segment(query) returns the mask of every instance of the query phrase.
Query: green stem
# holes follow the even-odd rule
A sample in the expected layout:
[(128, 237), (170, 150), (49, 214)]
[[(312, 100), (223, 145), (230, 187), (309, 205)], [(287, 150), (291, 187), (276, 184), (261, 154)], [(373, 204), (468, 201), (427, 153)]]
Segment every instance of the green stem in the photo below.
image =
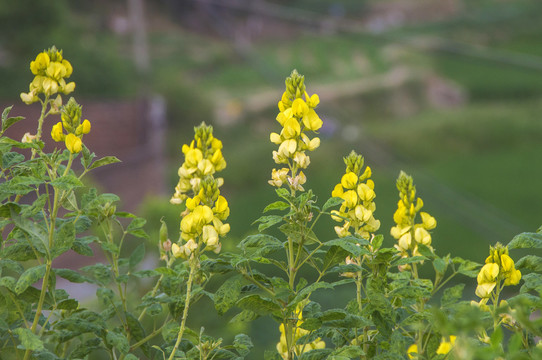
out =
[(176, 352), (179, 346), (183, 336), (190, 303), (190, 299), (192, 287), (193, 280), (196, 270), (198, 258), (196, 253), (193, 254), (194, 257), (190, 259), (189, 263), (190, 269), (189, 275), (187, 283), (187, 288), (185, 304), (182, 317), (181, 324), (175, 345), (168, 359), (169, 360), (173, 360)]
[(168, 324), (169, 322), (166, 318), (166, 320), (164, 323), (160, 328), (156, 329), (151, 333), (144, 338), (135, 343), (130, 347), (130, 351), (132, 351), (138, 348), (153, 338), (157, 335), (160, 334), (164, 326)]

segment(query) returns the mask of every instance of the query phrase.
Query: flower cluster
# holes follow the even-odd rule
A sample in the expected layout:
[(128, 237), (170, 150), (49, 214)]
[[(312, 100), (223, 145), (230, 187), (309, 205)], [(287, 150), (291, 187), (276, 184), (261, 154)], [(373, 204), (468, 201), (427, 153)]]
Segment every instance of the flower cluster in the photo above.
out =
[(181, 235), (180, 244), (172, 244), (171, 248), (173, 255), (177, 257), (188, 258), (201, 246), (203, 250), (219, 252), (221, 248), (219, 237), (229, 233), (230, 225), (223, 223), (229, 215), (230, 210), (227, 201), (220, 193), (219, 187), (223, 184), (223, 179), (213, 177), (215, 173), (225, 168), (226, 164), (221, 151), (222, 145), (221, 141), (213, 137), (213, 128), (203, 123), (195, 129), (195, 137), (190, 146), (184, 145), (182, 149), (186, 159), (178, 171), (180, 179), (170, 202), (177, 204), (186, 203), (186, 211), (181, 214), (182, 218), (180, 225)]
[(508, 254), (508, 248), (497, 243), (495, 247), (490, 247), (490, 255), (485, 259), (485, 264), (481, 269), (477, 277), (477, 281), (478, 285), (475, 292), (478, 297), (482, 298), (485, 304), (497, 285), (501, 286), (501, 281), (504, 281), (503, 286), (513, 285), (517, 285), (521, 278), (521, 274), (520, 270), (515, 269), (515, 265), (513, 260)]
[(374, 191), (374, 182), (370, 179), (372, 172), (368, 165), (361, 174), (364, 164), (364, 158), (353, 151), (344, 159), (346, 166), (345, 174), (342, 177), (340, 183), (336, 185), (331, 196), (343, 199), (340, 209), (332, 211), (332, 218), (338, 222), (344, 222), (342, 226), (336, 226), (335, 231), (339, 237), (344, 237), (351, 235), (351, 231), (365, 239), (370, 240), (371, 234), (378, 230), (380, 226), (380, 221), (374, 218), (374, 213), (376, 206), (373, 200), (376, 195)]
[[(295, 345), (294, 350), (296, 356), (300, 356), (303, 353), (316, 349), (325, 349), (325, 342), (320, 338), (316, 338), (315, 340), (309, 343)], [(310, 331), (300, 328), (301, 324), (303, 323), (302, 318), (302, 312), (303, 306), (301, 303), (297, 305), (295, 312), (295, 316), (297, 319), (296, 325), (294, 333), (294, 338), (293, 340), (295, 344), (302, 337), (310, 334)], [(285, 329), (284, 324), (281, 324), (279, 328), (281, 334), (279, 343), (277, 343), (276, 349), (284, 360), (288, 359), (288, 349)]]
[(35, 60), (30, 63), (30, 70), (35, 76), (33, 80), (30, 84), (28, 93), (21, 93), (21, 100), (27, 104), (31, 104), (39, 100), (38, 95), (43, 93), (47, 98), (59, 92), (67, 95), (75, 90), (75, 82), (66, 83), (66, 79), (71, 76), (73, 69), (69, 61), (63, 58), (62, 51), (53, 47), (38, 54)]
[(305, 151), (312, 151), (319, 147), (321, 140), (317, 137), (310, 139), (306, 132), (308, 131), (317, 132), (322, 126), (322, 121), (313, 109), (319, 104), (319, 97), (315, 94), (309, 96), (305, 90), (304, 77), (299, 75), (295, 69), (286, 80), (286, 90), (278, 104), (280, 112), (276, 119), (283, 128), (279, 134), (274, 132), (270, 134), (270, 141), (280, 146), (278, 150), (273, 152), (273, 159), (278, 164), (288, 165), (288, 168), (272, 169), (272, 179), (268, 181), (272, 186), (280, 187), (284, 184), (288, 184), (291, 189), (303, 191), (303, 185), (306, 181), (306, 177), (301, 169), (307, 168), (310, 163), (310, 158)]
[[(408, 257), (410, 250), (412, 256), (420, 255), (418, 251), (418, 244), (422, 244), (431, 249), (431, 234), (428, 232), (436, 227), (436, 222), (435, 218), (425, 212), (420, 212), (423, 206), (423, 201), (416, 197), (416, 190), (411, 177), (401, 171), (397, 183), (397, 187), (400, 199), (398, 202), (398, 207), (393, 217), (396, 224), (391, 230), (391, 234), (398, 242), (395, 246), (401, 253), (402, 257)], [(416, 223), (416, 217), (419, 212), (421, 219), (421, 223)]]
[[(57, 142), (64, 141), (66, 147), (72, 154), (79, 153), (82, 149), (83, 144), (82, 141), (83, 135), (89, 133), (91, 129), (91, 124), (89, 120), (84, 120), (81, 124), (81, 116), (82, 110), (80, 105), (76, 102), (74, 98), (70, 98), (67, 104), (61, 108), (61, 119), (62, 121), (53, 126), (51, 133), (51, 138)], [(68, 134), (63, 134), (65, 129)]]

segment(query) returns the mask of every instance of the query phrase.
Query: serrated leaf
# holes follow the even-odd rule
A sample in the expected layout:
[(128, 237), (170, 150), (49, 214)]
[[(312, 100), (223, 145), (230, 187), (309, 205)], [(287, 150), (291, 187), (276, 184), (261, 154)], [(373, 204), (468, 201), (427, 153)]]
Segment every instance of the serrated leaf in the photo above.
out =
[(275, 202), (274, 202), (265, 207), (263, 211), (264, 213), (273, 210), (285, 210), (290, 208), (290, 206), (288, 203), (281, 201), (277, 201)]
[(215, 307), (219, 315), (222, 315), (234, 305), (239, 297), (241, 293), (242, 285), (242, 277), (239, 275), (230, 278), (224, 282), (216, 292), (213, 298)]
[(529, 233), (525, 232), (517, 235), (512, 239), (508, 245), (509, 249), (537, 248), (542, 248), (542, 233)]
[(345, 200), (339, 197), (331, 197), (333, 198), (329, 198), (325, 203), (322, 208), (322, 211), (326, 211), (327, 209), (331, 208), (343, 203), (344, 201)]
[(107, 156), (95, 161), (91, 164), (91, 165), (89, 169), (91, 170), (96, 168), (110, 164), (115, 163), (122, 162), (117, 157), (113, 156)]
[(64, 190), (70, 190), (75, 188), (84, 186), (84, 185), (76, 176), (72, 175), (66, 175), (58, 178), (52, 181), (51, 180), (51, 185), (57, 189)]
[(13, 331), (18, 337), (21, 343), (21, 349), (30, 350), (35, 351), (44, 349), (44, 345), (42, 340), (35, 334), (33, 334), (31, 330), (26, 328), (18, 328)]
[(138, 245), (129, 258), (129, 264), (130, 268), (133, 268), (143, 260), (145, 256), (145, 246), (143, 242), (142, 244)]
[(15, 286), (14, 291), (19, 295), (24, 292), (27, 288), (38, 281), (44, 277), (46, 270), (46, 265), (42, 264), (28, 269), (20, 276)]

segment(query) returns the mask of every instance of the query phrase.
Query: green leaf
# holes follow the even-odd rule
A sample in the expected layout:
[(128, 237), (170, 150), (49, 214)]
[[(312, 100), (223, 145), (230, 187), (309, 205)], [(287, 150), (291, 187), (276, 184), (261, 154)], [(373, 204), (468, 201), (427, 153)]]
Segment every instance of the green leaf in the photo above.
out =
[(266, 216), (263, 216), (257, 219), (254, 223), (258, 223), (259, 221), (260, 225), (257, 227), (260, 232), (281, 222), (282, 221), (282, 217), (278, 215), (270, 215)]
[(300, 301), (304, 299), (309, 297), (314, 291), (325, 288), (326, 289), (330, 289), (334, 288), (334, 285), (321, 281), (323, 282), (312, 283), (298, 292), (294, 299), (290, 302), (289, 306), (297, 305)]
[(0, 278), (0, 286), (2, 286), (6, 288), (11, 291), (14, 291), (14, 286), (15, 288), (16, 280), (12, 277), (8, 276), (4, 276)]
[(68, 359), (80, 359), (84, 358), (88, 355), (94, 350), (100, 349), (104, 349), (102, 345), (102, 342), (100, 338), (92, 338), (78, 345), (70, 355)]
[(15, 152), (8, 152), (2, 155), (2, 168), (6, 169), (21, 162), (25, 160), (25, 156), (22, 154)]
[(10, 259), (0, 259), (0, 274), (2, 269), (7, 269), (14, 272), (15, 272), (19, 274), (23, 272), (24, 270), (23, 266), (18, 262)]
[(300, 355), (299, 360), (323, 360), (327, 359), (332, 360), (350, 360), (347, 358), (331, 358), (329, 357), (333, 350), (329, 349), (314, 349), (309, 351), (308, 351)]
[(73, 283), (82, 283), (86, 282), (89, 283), (93, 283), (93, 280), (81, 274), (74, 270), (70, 269), (54, 269), (54, 273), (58, 276), (59, 276)]
[(254, 320), (260, 317), (261, 316), (252, 311), (248, 310), (243, 310), (238, 314), (233, 317), (229, 322), (231, 323), (244, 322), (249, 322)]
[(111, 346), (115, 348), (124, 354), (128, 353), (130, 346), (128, 340), (125, 335), (114, 331), (108, 331), (106, 337), (106, 343)]
[(393, 266), (397, 266), (409, 264), (422, 261), (425, 260), (427, 260), (427, 258), (423, 256), (413, 256), (411, 257), (400, 258), (390, 264)]
[(133, 268), (143, 260), (145, 255), (145, 243), (140, 243), (142, 244), (138, 245), (129, 258), (129, 264), (130, 268)]
[(239, 354), (244, 357), (248, 355), (253, 347), (252, 341), (251, 341), (250, 337), (246, 335), (241, 333), (236, 335), (233, 344), (234, 347)]
[(360, 346), (356, 346), (352, 345), (350, 346), (345, 346), (338, 349), (331, 354), (331, 356), (341, 356), (346, 357), (349, 359), (362, 356), (365, 354), (361, 348)]
[(542, 233), (529, 233), (525, 232), (517, 235), (512, 239), (508, 245), (509, 249), (537, 248), (542, 248)]
[(16, 284), (14, 289), (15, 293), (20, 294), (24, 292), (27, 288), (38, 281), (44, 277), (46, 270), (46, 265), (42, 264), (28, 269), (20, 276)]
[(86, 256), (93, 256), (94, 254), (93, 249), (88, 245), (97, 240), (97, 237), (93, 236), (85, 236), (87, 237), (76, 238), (73, 243), (72, 246), (72, 250), (81, 255)]
[(20, 215), (23, 217), (30, 217), (35, 215), (41, 211), (45, 206), (48, 199), (48, 197), (46, 194), (42, 194), (31, 204), (33, 205), (23, 207), (21, 213), (20, 211)]
[(57, 308), (57, 309), (62, 310), (74, 310), (78, 309), (79, 305), (78, 301), (74, 299), (67, 299), (58, 303)]
[(66, 175), (58, 178), (52, 181), (51, 180), (51, 184), (54, 188), (62, 190), (71, 190), (75, 188), (84, 186), (84, 185), (76, 176), (72, 175)]
[(285, 210), (290, 208), (290, 206), (288, 203), (281, 201), (278, 201), (274, 202), (265, 207), (265, 208), (263, 211), (264, 213), (272, 210)]
[(368, 250), (361, 245), (367, 245), (370, 243), (366, 240), (357, 238), (355, 237), (349, 236), (347, 237), (334, 239), (326, 242), (325, 245), (330, 246), (338, 246), (347, 251), (350, 256), (358, 257), (364, 254), (369, 254)]
[(371, 243), (370, 243), (373, 248), (373, 249), (377, 250), (380, 249), (383, 243), (384, 237), (381, 235), (377, 235), (372, 239)]
[(521, 270), (525, 269), (536, 272), (542, 272), (542, 258), (538, 256), (534, 255), (527, 255), (518, 260), (515, 264), (516, 268)]
[(452, 287), (444, 289), (443, 295), (441, 299), (441, 307), (445, 307), (456, 304), (462, 298), (463, 290), (465, 286), (465, 284), (458, 284)]
[(460, 265), (457, 271), (457, 272), (467, 276), (473, 278), (477, 277), (479, 270), (479, 269), (481, 265), (475, 262), (469, 260), (465, 260), (461, 258), (457, 257), (453, 259), (454, 264), (455, 263), (459, 263)]
[(333, 198), (329, 198), (323, 206), (321, 211), (325, 211), (330, 208), (338, 205), (343, 203), (344, 200), (342, 198), (338, 197), (331, 197)]
[(69, 221), (63, 223), (58, 230), (54, 233), (54, 245), (51, 250), (51, 254), (53, 258), (54, 258), (67, 251), (71, 249), (75, 240), (75, 227), (73, 222)]
[(18, 328), (13, 331), (18, 337), (21, 343), (20, 348), (22, 349), (35, 351), (44, 349), (44, 345), (41, 339), (37, 335), (32, 333), (30, 329), (24, 328)]
[[(125, 312), (125, 316), (128, 327), (130, 333), (136, 341), (140, 341), (146, 337), (146, 332), (139, 320), (131, 313)], [(148, 342), (146, 342), (142, 345), (142, 349), (147, 356), (149, 355), (150, 347)]]
[(241, 293), (242, 285), (242, 279), (241, 274), (230, 278), (224, 282), (216, 292), (213, 299), (215, 307), (219, 315), (222, 315), (234, 305), (239, 297)]
[[(6, 259), (10, 259), (16, 261), (24, 261), (31, 260), (37, 258), (32, 248), (29, 244), (25, 243), (16, 243), (6, 247), (0, 251), (0, 257)], [(44, 253), (40, 253), (41, 256), (45, 255)]]
[(96, 168), (110, 164), (115, 163), (122, 162), (117, 157), (113, 156), (107, 156), (93, 162), (89, 169), (91, 170)]
[(146, 220), (143, 218), (137, 217), (132, 220), (126, 229), (127, 232), (130, 232), (137, 229), (141, 229), (146, 223)]
[(440, 274), (444, 274), (444, 271), (445, 273), (447, 267), (447, 263), (441, 258), (440, 257), (436, 257), (433, 261), (433, 266), (436, 272)]
[(542, 276), (539, 274), (535, 273), (531, 273), (523, 276), (522, 277), (522, 281), (523, 279), (524, 283), (520, 290), (521, 294), (522, 293), (533, 290), (537, 291), (540, 294), (542, 294)]
[(24, 119), (26, 119), (25, 118), (21, 116), (13, 117), (8, 117), (11, 110), (13, 106), (9, 106), (4, 109), (2, 113), (1, 119), (2, 123), (2, 129), (1, 133), (3, 134), (6, 130), (14, 124)]
[(237, 306), (243, 309), (249, 310), (254, 312), (260, 315), (264, 315), (275, 312), (280, 311), (280, 306), (275, 303), (269, 299), (264, 298), (257, 294), (252, 294), (242, 298), (237, 302)]

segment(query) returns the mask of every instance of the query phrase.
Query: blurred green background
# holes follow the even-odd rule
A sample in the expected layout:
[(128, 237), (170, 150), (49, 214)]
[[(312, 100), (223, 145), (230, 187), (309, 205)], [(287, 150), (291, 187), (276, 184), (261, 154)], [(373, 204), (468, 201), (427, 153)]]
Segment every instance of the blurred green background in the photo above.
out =
[[(283, 92), (284, 80), (294, 68), (305, 75), (307, 90), (320, 95), (321, 103), (317, 110), (324, 123), (321, 147), (311, 155), (306, 188), (312, 188), (323, 204), (344, 170), (342, 159), (352, 149), (363, 155), (375, 174), (377, 211), (388, 246), (393, 244), (389, 232), (396, 203), (395, 179), (401, 169), (413, 176), (426, 209), (439, 223), (433, 234), (433, 245), (440, 255), (449, 253), (482, 262), (490, 245), (498, 241), (506, 243), (518, 232), (536, 230), (542, 223), (542, 2), (536, 0), (440, 0), (342, 0), (222, 0), (138, 0), (86, 2), (61, 0), (0, 0), (0, 98), (18, 103), (18, 93), (25, 91), (31, 78), (27, 65), (39, 51), (55, 44), (74, 65), (75, 97), (107, 101), (138, 98), (158, 93), (166, 99), (168, 128), (166, 141), (167, 169), (164, 181), (171, 192), (177, 181), (177, 168), (182, 162), (180, 146), (193, 138), (192, 127), (204, 121), (215, 126), (215, 135), (223, 141), (227, 166), (223, 191), (231, 206), (231, 231), (222, 248), (233, 251), (238, 240), (257, 229), (250, 224), (274, 197), (273, 188), (266, 183), (275, 164), (270, 155), (275, 146), (269, 142), (269, 132), (279, 130), (276, 105)], [(168, 204), (169, 192), (160, 197), (142, 197), (138, 213), (149, 218), (149, 232), (154, 239), (162, 216), (166, 215), (172, 238), (176, 238), (179, 209)], [(250, 332), (256, 345), (267, 348), (277, 341), (279, 333), (269, 335), (269, 322), (259, 320), (250, 325), (235, 325)], [(189, 320), (195, 325), (203, 324), (216, 336), (219, 332), (214, 313)], [(332, 221), (322, 221), (318, 231), (324, 240), (334, 237)], [(143, 5), (143, 12), (137, 15), (137, 5)], [(234, 313), (225, 315), (225, 323)]]

